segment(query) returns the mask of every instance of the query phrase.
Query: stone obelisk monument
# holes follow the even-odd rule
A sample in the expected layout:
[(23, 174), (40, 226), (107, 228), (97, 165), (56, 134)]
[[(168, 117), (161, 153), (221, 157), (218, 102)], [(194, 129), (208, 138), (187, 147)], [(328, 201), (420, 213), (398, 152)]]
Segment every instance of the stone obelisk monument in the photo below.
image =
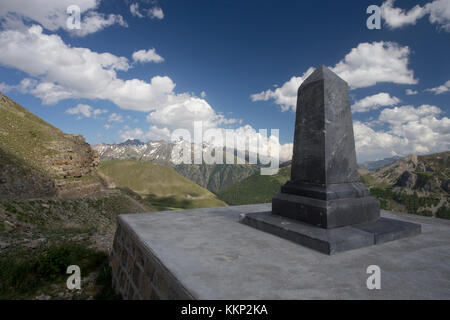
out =
[(359, 180), (356, 157), (352, 118), (347, 83), (325, 66), (320, 66), (302, 83), (298, 91), (291, 178), (272, 199), (272, 212), (250, 213), (241, 216), (241, 222), (262, 230), (288, 239), (328, 254), (367, 246), (421, 233), (420, 225), (386, 218), (380, 218), (380, 208), (379, 201), (369, 195), (369, 191)]
[(324, 66), (320, 66), (303, 82), (298, 91), (297, 111), (296, 115), (291, 180), (282, 187), (281, 192), (273, 198), (272, 207), (272, 213), (295, 219), (324, 228), (332, 228), (360, 223), (378, 219), (380, 210), (378, 200), (369, 196), (369, 191), (359, 180), (356, 157), (352, 118), (347, 83), (330, 70)]

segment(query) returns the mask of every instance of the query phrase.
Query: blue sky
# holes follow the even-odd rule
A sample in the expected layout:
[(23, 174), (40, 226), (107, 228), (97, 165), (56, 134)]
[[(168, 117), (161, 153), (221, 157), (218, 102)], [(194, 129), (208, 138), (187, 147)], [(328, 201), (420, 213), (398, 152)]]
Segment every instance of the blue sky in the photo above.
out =
[[(450, 121), (448, 117), (450, 90), (450, 0), (406, 1), (267, 1), (206, 1), (42, 0), (1, 0), (0, 12), (0, 90), (50, 123), (66, 132), (83, 134), (90, 144), (120, 142), (130, 137), (145, 140), (168, 139), (175, 128), (192, 128), (193, 120), (203, 120), (206, 127), (229, 128), (236, 130), (280, 129), (281, 157), (288, 158), (291, 151), (295, 114), (296, 89), (316, 65), (325, 64), (349, 82), (358, 159), (362, 161), (397, 155), (446, 151), (450, 149)], [(370, 30), (366, 27), (367, 7), (373, 4), (381, 6), (382, 30)], [(68, 30), (66, 8), (75, 3), (81, 8), (81, 30)]]

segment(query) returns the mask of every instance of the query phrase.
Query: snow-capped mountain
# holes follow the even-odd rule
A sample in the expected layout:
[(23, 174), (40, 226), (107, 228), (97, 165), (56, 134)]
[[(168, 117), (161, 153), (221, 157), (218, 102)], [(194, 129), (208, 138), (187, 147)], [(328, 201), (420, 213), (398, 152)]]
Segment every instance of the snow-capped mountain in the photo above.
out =
[[(153, 162), (172, 167), (181, 175), (214, 192), (216, 192), (225, 187), (241, 180), (255, 173), (259, 170), (259, 166), (255, 165), (243, 164), (239, 165), (235, 164), (183, 164), (175, 165), (172, 161), (172, 154), (177, 151), (176, 146), (181, 148), (186, 144), (190, 144), (190, 142), (179, 140), (173, 142), (163, 141), (150, 141), (146, 143), (136, 139), (117, 144), (100, 144), (92, 146), (98, 153), (101, 161), (112, 160), (133, 160)], [(201, 149), (203, 153), (211, 152), (211, 146), (206, 143), (202, 143)], [(194, 161), (194, 145), (191, 143), (191, 160)], [(224, 161), (226, 158), (226, 153), (224, 149)]]
[[(98, 153), (101, 161), (110, 160), (135, 160), (153, 162), (157, 162), (167, 164), (171, 163), (174, 165), (171, 160), (174, 152), (181, 149), (183, 145), (191, 143), (180, 139), (174, 142), (162, 141), (150, 141), (145, 143), (137, 139), (130, 140), (130, 139), (118, 144), (99, 144), (92, 146)], [(211, 153), (213, 147), (207, 143), (203, 143), (201, 149), (203, 154)], [(193, 163), (195, 149), (194, 144), (191, 144), (191, 160)], [(224, 149), (224, 158), (226, 157), (226, 153)], [(175, 149), (176, 146), (180, 148)]]
[(167, 141), (150, 141), (146, 143), (136, 139), (132, 140), (128, 140), (119, 144), (99, 144), (92, 146), (98, 153), (101, 160), (134, 160), (154, 162), (158, 162), (166, 164), (170, 163), (172, 150), (175, 144)]

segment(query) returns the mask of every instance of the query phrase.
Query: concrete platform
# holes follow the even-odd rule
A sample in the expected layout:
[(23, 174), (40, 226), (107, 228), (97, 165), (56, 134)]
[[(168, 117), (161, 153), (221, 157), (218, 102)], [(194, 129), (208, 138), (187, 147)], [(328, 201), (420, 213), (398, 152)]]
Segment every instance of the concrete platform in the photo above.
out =
[[(345, 252), (329, 256), (286, 240), (239, 223), (240, 214), (246, 213), (271, 211), (271, 204), (254, 205), (123, 215), (118, 218), (119, 224), (113, 251), (113, 265), (115, 260), (119, 266), (113, 266), (113, 279), (116, 289), (121, 292), (132, 292), (124, 297), (130, 299), (152, 298), (154, 292), (161, 293), (156, 298), (177, 299), (332, 299), (450, 299), (450, 221), (382, 211), (381, 216), (421, 224), (423, 233), (417, 236)], [(381, 290), (369, 290), (365, 284), (369, 275), (366, 271), (369, 265), (378, 265), (381, 270)], [(121, 281), (124, 265), (130, 270), (134, 284), (126, 286), (127, 280)], [(126, 252), (133, 252), (135, 258), (128, 259), (128, 263), (119, 260)], [(158, 275), (155, 279), (154, 269), (147, 261), (156, 261)], [(146, 291), (149, 285), (146, 279), (151, 279), (155, 291)], [(150, 269), (148, 278), (144, 278), (139, 270), (146, 273)]]
[(375, 221), (331, 229), (326, 229), (311, 225), (300, 221), (287, 218), (268, 212), (262, 212), (260, 213), (253, 213), (241, 214), (240, 218), (240, 222), (265, 232), (276, 235), (291, 241), (326, 254), (330, 255), (341, 252), (365, 247), (386, 242), (417, 235), (421, 233), (421, 225), (414, 223), (382, 217)]

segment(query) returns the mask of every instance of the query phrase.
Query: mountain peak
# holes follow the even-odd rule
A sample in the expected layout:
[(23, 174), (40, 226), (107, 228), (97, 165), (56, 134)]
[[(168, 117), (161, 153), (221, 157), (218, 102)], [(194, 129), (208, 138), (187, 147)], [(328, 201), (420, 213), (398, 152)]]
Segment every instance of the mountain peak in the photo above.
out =
[(129, 146), (134, 145), (137, 146), (146, 144), (138, 139), (127, 139), (127, 140), (117, 145), (122, 146)]

